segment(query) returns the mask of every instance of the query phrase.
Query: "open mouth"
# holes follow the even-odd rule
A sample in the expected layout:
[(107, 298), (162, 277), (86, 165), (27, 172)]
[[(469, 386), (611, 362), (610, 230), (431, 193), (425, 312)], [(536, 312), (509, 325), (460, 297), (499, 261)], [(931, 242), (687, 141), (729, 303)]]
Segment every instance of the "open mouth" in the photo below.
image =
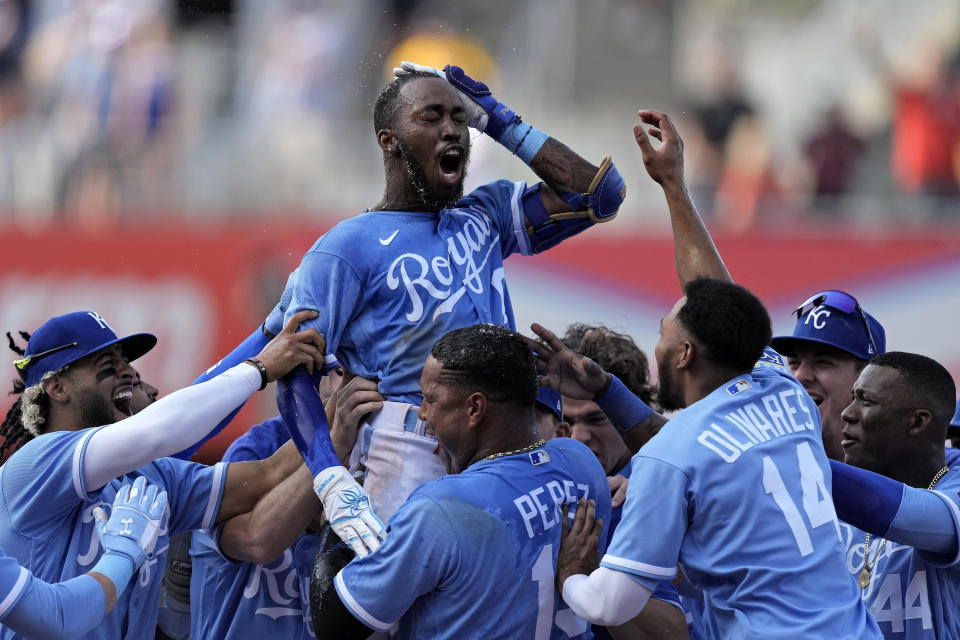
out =
[(132, 406), (132, 391), (128, 388), (117, 392), (113, 397), (113, 404), (118, 411), (128, 417), (133, 415)]
[(463, 173), (463, 162), (465, 155), (464, 150), (458, 146), (453, 146), (448, 148), (440, 155), (439, 160), (440, 176), (442, 181), (448, 185), (456, 185), (460, 180)]
[(807, 393), (818, 407), (823, 403), (824, 399), (823, 395), (817, 392), (807, 389)]

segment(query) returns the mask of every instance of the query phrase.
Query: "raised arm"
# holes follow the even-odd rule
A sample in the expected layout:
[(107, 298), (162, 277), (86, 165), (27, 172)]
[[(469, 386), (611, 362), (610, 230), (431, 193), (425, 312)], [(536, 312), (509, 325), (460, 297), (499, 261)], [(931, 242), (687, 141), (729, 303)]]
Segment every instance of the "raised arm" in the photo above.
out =
[(618, 431), (632, 453), (637, 451), (658, 432), (668, 419), (655, 411), (629, 390), (617, 377), (606, 371), (591, 359), (572, 351), (550, 331), (535, 322), (531, 328), (540, 340), (527, 339), (528, 344), (534, 353), (538, 369), (545, 373), (539, 377), (540, 385), (552, 388), (564, 396), (596, 402)]
[[(674, 239), (676, 267), (681, 286), (698, 277), (706, 277), (732, 282), (732, 278), (725, 266), (691, 198), (685, 182), (683, 162), (683, 142), (669, 116), (663, 113), (651, 110), (642, 110), (637, 113), (643, 123), (633, 126), (634, 136), (641, 151), (645, 169), (650, 177), (662, 187), (668, 206)], [(656, 149), (649, 137), (653, 137), (662, 142)]]
[(554, 138), (525, 122), (510, 108), (493, 97), (487, 85), (466, 75), (460, 67), (448, 65), (442, 71), (405, 61), (394, 72), (398, 75), (409, 73), (432, 73), (446, 79), (463, 94), (468, 125), (490, 136), (531, 167), (543, 183), (529, 188), (523, 195), (523, 214), (533, 253), (541, 252), (595, 223), (613, 220), (626, 194), (625, 183), (609, 156), (597, 167)]

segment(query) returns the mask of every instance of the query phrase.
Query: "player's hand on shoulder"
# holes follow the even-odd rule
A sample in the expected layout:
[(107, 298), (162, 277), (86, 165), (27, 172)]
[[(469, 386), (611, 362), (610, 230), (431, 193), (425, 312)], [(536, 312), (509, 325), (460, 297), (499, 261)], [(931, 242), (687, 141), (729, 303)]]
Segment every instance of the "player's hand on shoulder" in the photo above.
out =
[[(640, 149), (646, 171), (652, 179), (663, 186), (684, 184), (683, 161), (683, 143), (671, 119), (667, 114), (652, 110), (640, 110), (638, 114), (643, 124), (633, 126), (634, 137)], [(654, 147), (649, 137), (657, 138), (661, 143), (658, 147)]]
[(377, 391), (377, 382), (366, 378), (346, 374), (343, 383), (335, 393), (335, 412), (331, 428), (331, 436), (336, 452), (342, 461), (349, 457), (350, 452), (356, 442), (359, 426), (364, 417), (371, 412), (381, 409), (385, 398)]
[(625, 501), (629, 482), (628, 478), (618, 474), (619, 475), (608, 476), (608, 483), (611, 494), (611, 506), (615, 509), (622, 505)]
[(564, 581), (572, 575), (581, 574), (588, 575), (599, 566), (599, 558), (598, 545), (603, 524), (601, 519), (595, 518), (595, 501), (579, 498), (576, 513), (571, 523), (568, 513), (568, 504), (562, 506), (562, 537), (557, 559), (556, 586), (562, 593)]
[(537, 367), (543, 373), (538, 380), (542, 386), (547, 386), (568, 397), (586, 400), (595, 400), (609, 385), (612, 377), (591, 359), (576, 353), (567, 347), (550, 331), (535, 322), (530, 328), (540, 339), (526, 338), (529, 346), (534, 353)]
[(140, 476), (131, 484), (124, 484), (116, 494), (109, 520), (101, 507), (94, 510), (97, 532), (105, 552), (118, 554), (129, 559), (135, 569), (143, 564), (145, 559), (153, 555), (159, 534), (162, 529), (167, 507), (167, 492), (159, 490), (157, 485), (148, 483), (145, 477)]
[(303, 365), (311, 375), (314, 370), (320, 370), (324, 367), (325, 344), (324, 336), (315, 329), (311, 328), (298, 331), (299, 325), (303, 322), (317, 317), (317, 311), (303, 310), (292, 316), (283, 329), (263, 349), (256, 357), (267, 370), (268, 382), (272, 382), (288, 373), (297, 366)]

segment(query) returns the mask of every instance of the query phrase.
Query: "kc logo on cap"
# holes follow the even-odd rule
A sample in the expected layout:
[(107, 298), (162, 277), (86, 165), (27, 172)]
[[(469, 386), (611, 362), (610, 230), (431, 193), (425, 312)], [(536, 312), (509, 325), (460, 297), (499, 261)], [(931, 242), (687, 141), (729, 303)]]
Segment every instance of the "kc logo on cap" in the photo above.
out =
[(155, 335), (144, 333), (135, 334), (120, 338), (101, 315), (93, 311), (76, 311), (52, 318), (39, 327), (30, 337), (23, 358), (15, 362), (18, 372), (28, 387), (39, 383), (47, 373), (61, 370), (66, 366), (112, 345), (119, 344), (127, 361), (132, 361), (148, 352), (157, 342)]

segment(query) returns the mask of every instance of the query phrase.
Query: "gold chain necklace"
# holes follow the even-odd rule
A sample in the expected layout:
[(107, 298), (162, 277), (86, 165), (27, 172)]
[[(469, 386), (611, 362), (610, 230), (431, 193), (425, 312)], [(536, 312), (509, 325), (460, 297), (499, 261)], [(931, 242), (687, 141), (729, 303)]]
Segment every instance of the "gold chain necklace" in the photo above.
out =
[[(868, 531), (865, 536), (864, 549), (864, 565), (858, 577), (858, 585), (861, 589), (865, 589), (869, 585), (871, 577), (871, 571), (875, 566), (879, 558), (883, 547), (886, 543), (886, 538), (882, 538), (877, 550), (872, 563), (868, 562), (868, 547), (871, 535)], [(949, 471), (949, 467), (945, 466), (937, 472), (926, 489), (932, 490), (936, 483), (941, 479), (943, 475)]]
[(539, 448), (545, 444), (545, 439), (542, 439), (534, 443), (525, 447), (511, 451), (495, 453), (482, 458), (481, 461), (486, 460), (499, 458), (529, 451)]

